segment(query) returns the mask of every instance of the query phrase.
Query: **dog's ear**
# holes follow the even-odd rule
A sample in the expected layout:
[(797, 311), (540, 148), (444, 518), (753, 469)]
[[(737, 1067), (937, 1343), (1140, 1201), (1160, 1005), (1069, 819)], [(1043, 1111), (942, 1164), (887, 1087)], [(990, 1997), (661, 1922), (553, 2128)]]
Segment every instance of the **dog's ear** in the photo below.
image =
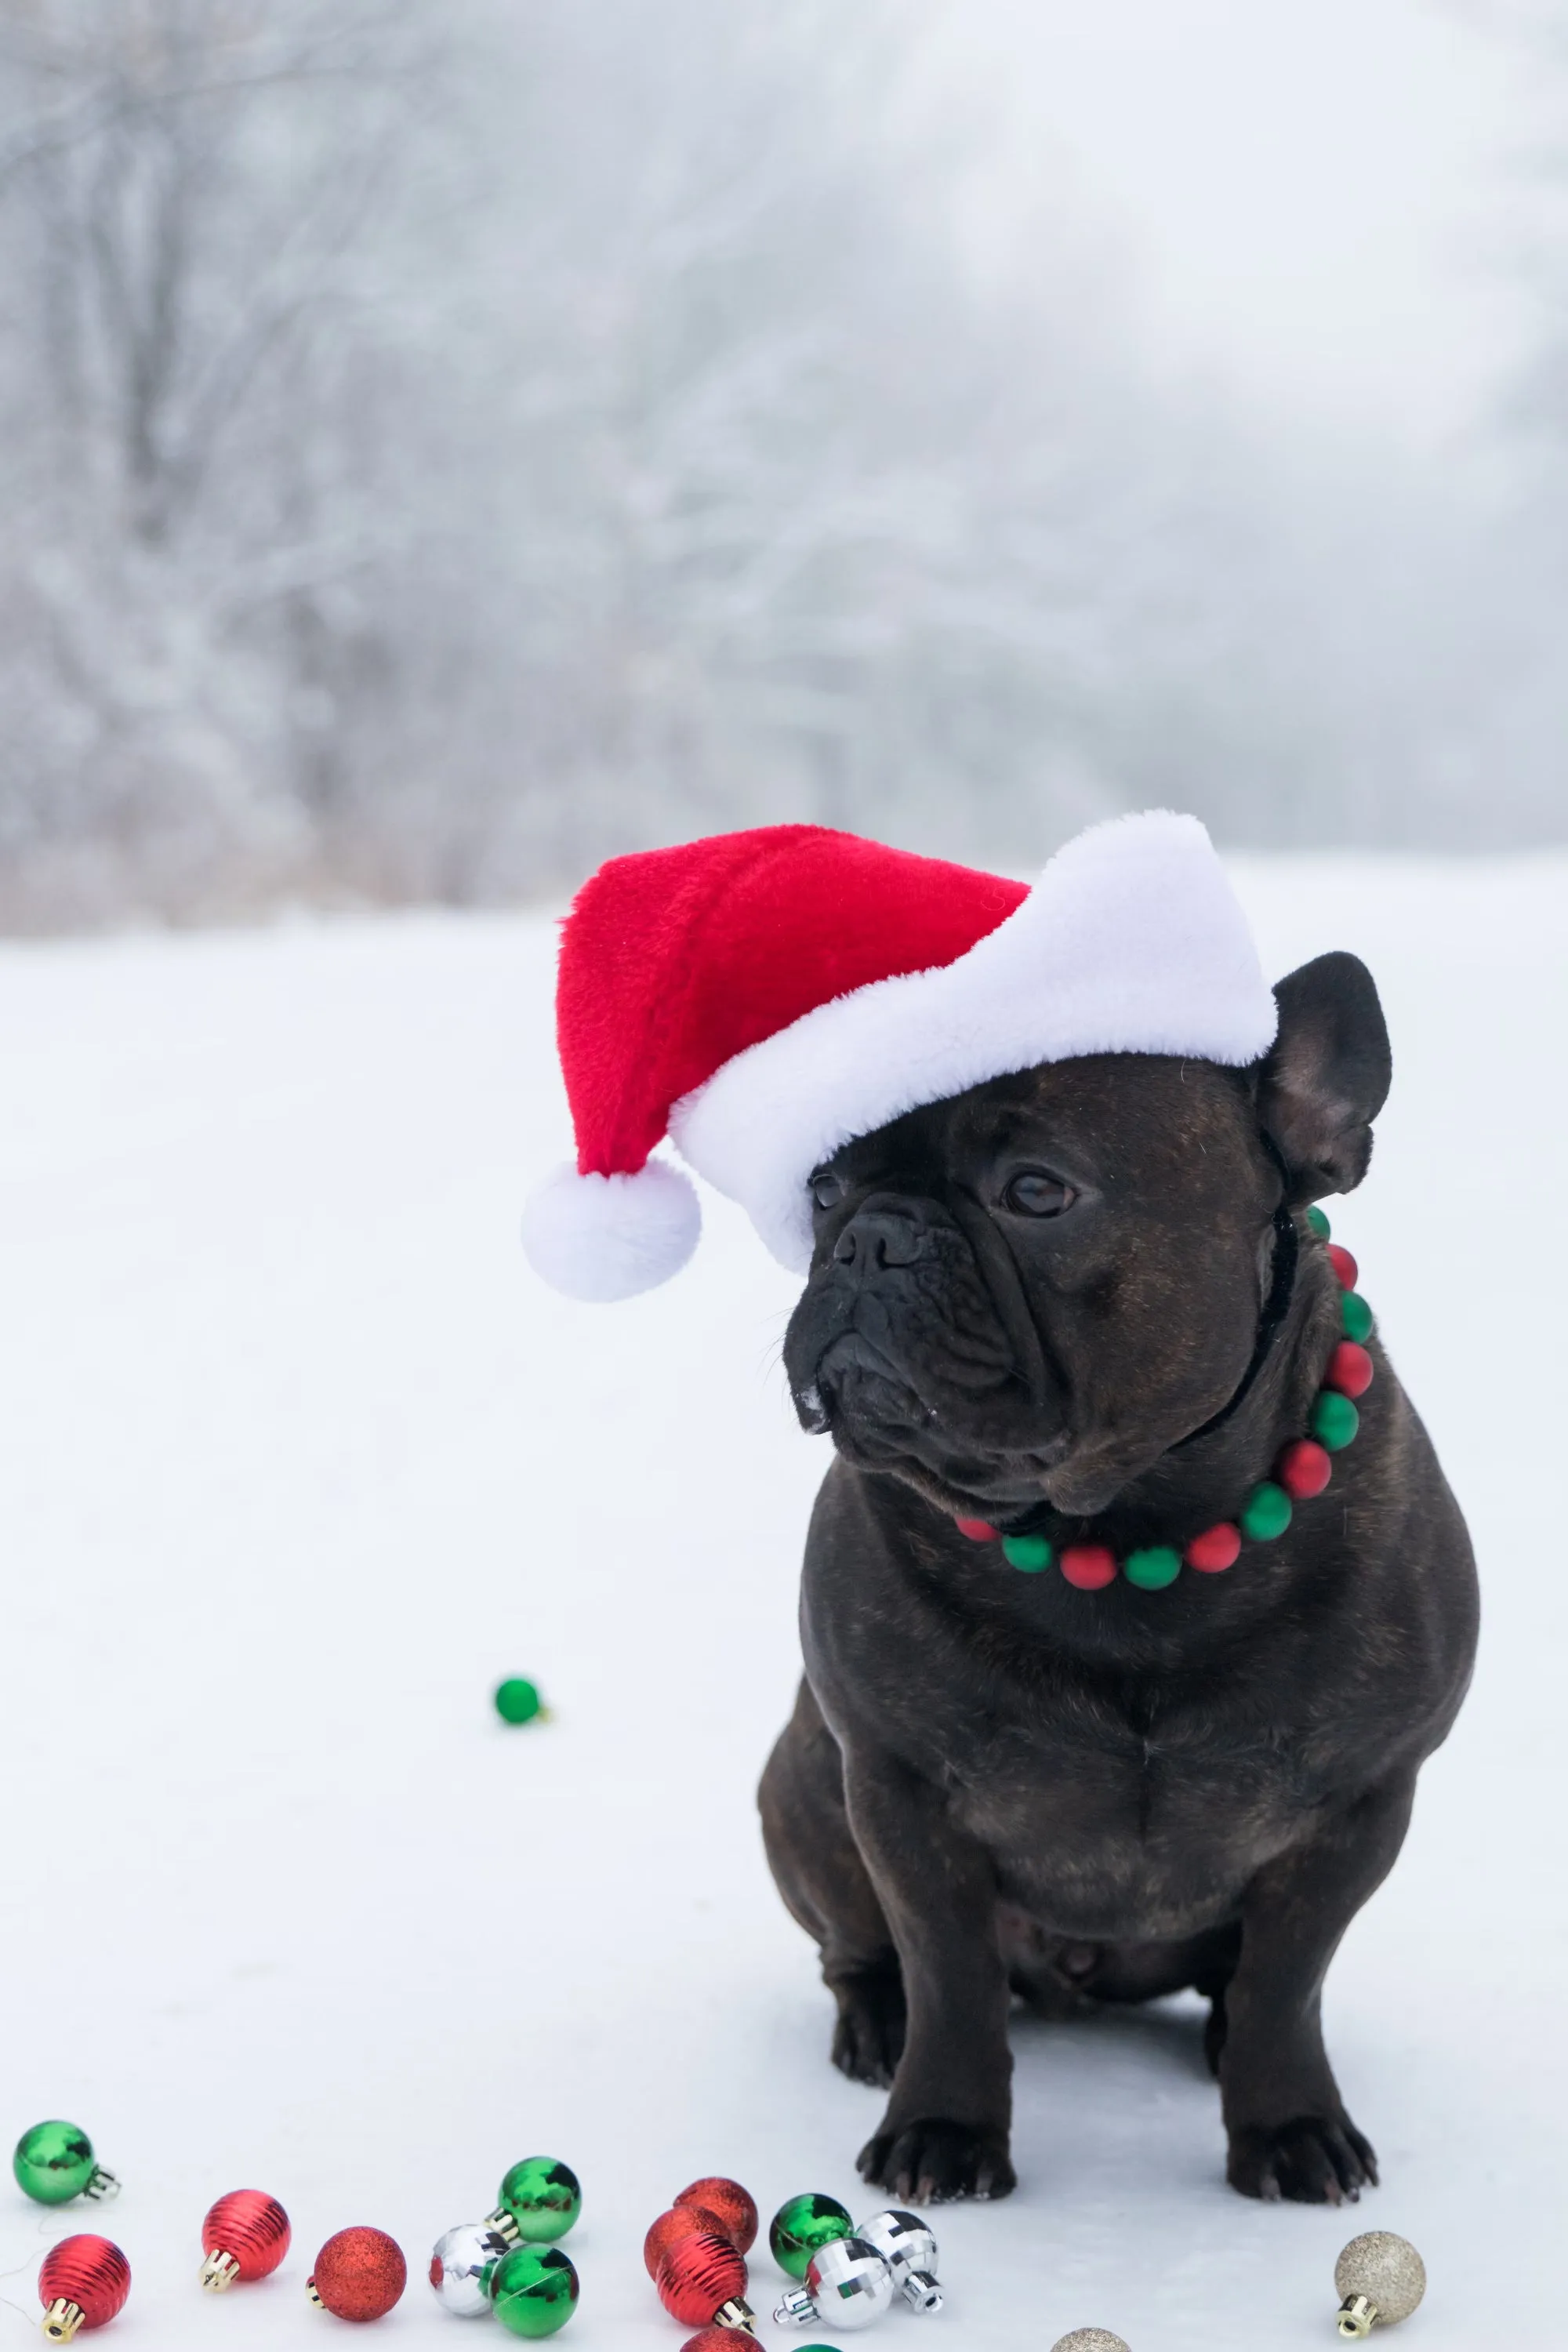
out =
[(1362, 1181), (1372, 1156), (1371, 1123), (1386, 1099), (1392, 1075), (1390, 1045), (1376, 988), (1368, 969), (1352, 954), (1334, 951), (1313, 960), (1279, 982), (1274, 991), (1279, 1013), (1277, 1039), (1258, 1071), (1258, 1099), (1260, 1119), (1290, 1172), (1290, 1205), (1300, 1206), (1326, 1193), (1349, 1192)]

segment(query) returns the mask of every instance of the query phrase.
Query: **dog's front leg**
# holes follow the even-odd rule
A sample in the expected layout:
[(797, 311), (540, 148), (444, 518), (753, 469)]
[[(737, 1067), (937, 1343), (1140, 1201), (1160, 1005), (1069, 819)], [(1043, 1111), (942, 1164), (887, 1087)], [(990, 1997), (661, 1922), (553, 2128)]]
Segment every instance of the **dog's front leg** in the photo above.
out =
[(956, 1826), (941, 1791), (883, 1751), (846, 1752), (846, 1792), (851, 1828), (883, 1907), (900, 1957), (908, 2010), (907, 2037), (882, 2125), (858, 2159), (861, 2176), (901, 2200), (922, 2203), (967, 2196), (1003, 2197), (1016, 2184), (1008, 2152), (1012, 2063), (1007, 2035), (1009, 1990), (997, 1937), (994, 1873), (984, 1851)]
[(1310, 1842), (1266, 1865), (1246, 1891), (1240, 1959), (1225, 1996), (1225, 2039), (1218, 2067), (1228, 2143), (1227, 2178), (1245, 2195), (1337, 2204), (1377, 2180), (1375, 2153), (1347, 2115), (1323, 2046), (1320, 1999), (1328, 1966), (1347, 1926), (1393, 1865), (1408, 1824), (1415, 1781), (1402, 1779), (1372, 1792), (1325, 1825)]

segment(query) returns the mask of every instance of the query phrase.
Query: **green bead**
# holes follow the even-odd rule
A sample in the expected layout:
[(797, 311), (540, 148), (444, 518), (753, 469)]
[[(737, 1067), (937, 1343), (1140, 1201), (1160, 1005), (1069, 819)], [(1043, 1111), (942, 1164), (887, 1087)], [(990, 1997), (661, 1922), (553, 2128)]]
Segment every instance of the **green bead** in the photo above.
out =
[(1318, 1240), (1326, 1241), (1331, 1236), (1331, 1227), (1329, 1218), (1320, 1206), (1314, 1204), (1307, 1207), (1306, 1217), (1310, 1230)]
[(1051, 1566), (1054, 1555), (1053, 1547), (1047, 1539), (1038, 1535), (1005, 1536), (1002, 1540), (1003, 1555), (1015, 1569), (1028, 1573), (1037, 1573)]
[(91, 2143), (79, 2127), (67, 2121), (43, 2121), (25, 2133), (17, 2144), (12, 2162), (16, 2180), (28, 2197), (44, 2205), (58, 2205), (78, 2197), (86, 2189), (97, 2168)]
[(494, 1693), (494, 1705), (503, 1720), (513, 1725), (526, 1724), (540, 1717), (543, 1710), (540, 1694), (535, 1685), (527, 1679), (513, 1677), (503, 1681)]
[(1123, 1572), (1129, 1582), (1146, 1590), (1163, 1589), (1175, 1581), (1183, 1568), (1181, 1555), (1173, 1547), (1157, 1546), (1133, 1550), (1123, 1562)]
[(1358, 1409), (1351, 1399), (1336, 1391), (1326, 1390), (1320, 1392), (1314, 1403), (1311, 1417), (1311, 1433), (1329, 1452), (1336, 1452), (1349, 1445), (1357, 1434), (1360, 1419)]
[(1344, 1336), (1358, 1344), (1364, 1344), (1372, 1329), (1373, 1318), (1372, 1310), (1366, 1299), (1357, 1292), (1348, 1291), (1342, 1294), (1342, 1319)]
[(769, 2230), (769, 2246), (781, 2269), (794, 2279), (803, 2280), (812, 2259), (825, 2245), (854, 2234), (853, 2218), (843, 2205), (827, 2195), (804, 2193), (788, 2200), (774, 2216)]
[(498, 2207), (511, 2216), (520, 2238), (527, 2243), (549, 2243), (566, 2235), (578, 2219), (582, 2205), (582, 2190), (578, 2179), (569, 2167), (549, 2157), (531, 2157), (513, 2165), (503, 2178), (498, 2196)]
[(489, 2286), (494, 2315), (510, 2333), (534, 2339), (551, 2336), (565, 2326), (576, 2305), (580, 2291), (578, 2276), (570, 2259), (559, 2247), (524, 2244), (513, 2247), (496, 2265)]
[(1272, 1481), (1264, 1481), (1255, 1487), (1239, 1517), (1239, 1525), (1244, 1535), (1253, 1541), (1271, 1540), (1282, 1534), (1290, 1523), (1292, 1513), (1291, 1498), (1283, 1488)]

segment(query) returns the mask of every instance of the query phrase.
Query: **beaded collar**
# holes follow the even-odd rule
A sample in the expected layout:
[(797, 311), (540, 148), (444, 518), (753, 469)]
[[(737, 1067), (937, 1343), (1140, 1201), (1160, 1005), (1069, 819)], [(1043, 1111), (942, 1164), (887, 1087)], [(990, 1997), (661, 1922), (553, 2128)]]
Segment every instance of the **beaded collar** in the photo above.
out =
[(1077, 1544), (1058, 1549), (1044, 1535), (1031, 1532), (1005, 1533), (977, 1518), (959, 1517), (958, 1531), (976, 1542), (999, 1543), (1005, 1560), (1023, 1573), (1041, 1573), (1054, 1564), (1071, 1585), (1085, 1591), (1104, 1589), (1121, 1577), (1142, 1590), (1161, 1590), (1175, 1582), (1184, 1566), (1204, 1574), (1221, 1573), (1235, 1565), (1245, 1542), (1262, 1543), (1279, 1538), (1291, 1522), (1295, 1506), (1324, 1493), (1332, 1476), (1332, 1456), (1352, 1444), (1360, 1425), (1357, 1401), (1371, 1385), (1375, 1367), (1365, 1345), (1373, 1328), (1372, 1309), (1356, 1289), (1358, 1265), (1349, 1251), (1331, 1241), (1329, 1218), (1315, 1205), (1306, 1212), (1310, 1231), (1323, 1244), (1341, 1288), (1342, 1337), (1335, 1346), (1308, 1420), (1310, 1433), (1286, 1445), (1271, 1476), (1256, 1485), (1235, 1521), (1221, 1521), (1193, 1538), (1185, 1546), (1158, 1545), (1136, 1549), (1121, 1559), (1105, 1545)]

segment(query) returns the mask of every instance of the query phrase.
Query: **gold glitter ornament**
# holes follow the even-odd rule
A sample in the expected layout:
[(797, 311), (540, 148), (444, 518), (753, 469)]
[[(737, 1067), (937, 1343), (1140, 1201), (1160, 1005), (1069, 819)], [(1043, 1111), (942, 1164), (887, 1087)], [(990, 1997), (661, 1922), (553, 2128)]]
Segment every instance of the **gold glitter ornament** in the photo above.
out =
[(1130, 2352), (1130, 2348), (1120, 2336), (1098, 2327), (1088, 2327), (1075, 2330), (1061, 2337), (1052, 2348), (1052, 2352)]
[(1373, 2231), (1356, 2237), (1342, 2252), (1335, 2265), (1335, 2287), (1342, 2299), (1338, 2321), (1339, 2336), (1348, 2339), (1365, 2338), (1373, 2327), (1394, 2325), (1413, 2314), (1424, 2296), (1426, 2282), (1423, 2258), (1410, 2242), (1389, 2231)]

